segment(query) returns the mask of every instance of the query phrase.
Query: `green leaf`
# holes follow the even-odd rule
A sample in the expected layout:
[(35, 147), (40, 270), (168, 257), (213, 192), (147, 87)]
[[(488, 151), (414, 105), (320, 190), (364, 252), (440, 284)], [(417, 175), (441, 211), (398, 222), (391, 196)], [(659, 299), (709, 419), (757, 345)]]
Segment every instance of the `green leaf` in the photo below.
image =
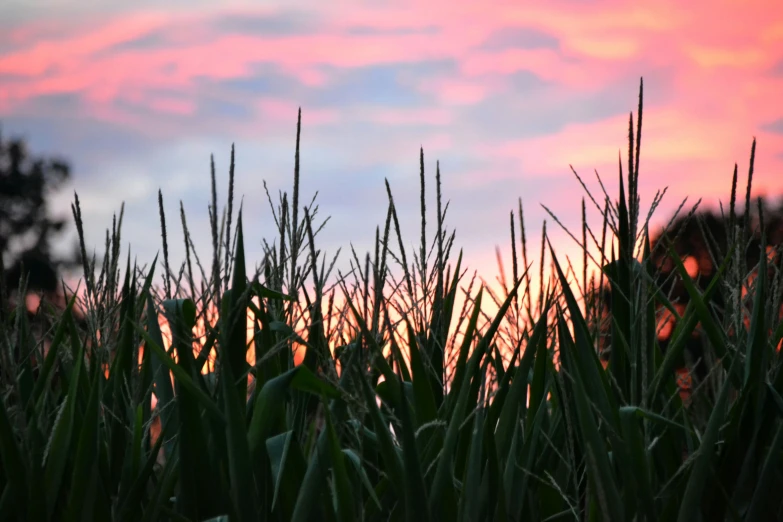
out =
[(95, 371), (92, 381), (90, 394), (79, 435), (72, 475), (70, 493), (66, 509), (65, 520), (77, 521), (82, 520), (91, 520), (94, 503), (90, 501), (96, 493), (97, 483), (98, 465), (96, 457), (99, 449), (99, 410), (101, 406), (99, 402), (101, 387), (101, 372)]
[[(530, 389), (530, 407), (527, 413), (527, 426), (531, 425), (538, 411), (539, 407), (546, 407), (545, 402), (545, 391), (548, 374), (547, 369), (548, 358), (547, 347), (547, 338), (543, 335), (539, 335), (536, 350), (536, 352), (532, 383)], [(546, 327), (546, 313), (543, 313), (539, 322), (544, 322), (544, 327)]]
[[(670, 255), (689, 295), (702, 326), (717, 354), (726, 368), (733, 367), (733, 358), (731, 356), (726, 344), (726, 333), (722, 331), (717, 322), (707, 307), (708, 294), (702, 297), (686, 270), (682, 262), (670, 246)], [(734, 385), (739, 387), (741, 377), (733, 371), (729, 373), (729, 378), (733, 381)], [(729, 260), (734, 247), (732, 247), (724, 263), (725, 265)], [(720, 281), (720, 272), (714, 277), (713, 282)]]
[[(311, 454), (309, 463), (301, 484), (293, 514), (291, 520), (295, 522), (303, 522), (311, 520), (311, 515), (314, 503), (323, 498), (321, 494), (324, 490), (326, 481), (326, 469), (325, 464), (328, 458), (328, 442), (326, 432), (322, 431), (318, 437), (314, 450)], [(344, 422), (347, 411), (347, 404), (341, 399), (333, 399), (330, 404), (331, 414), (338, 424)], [(351, 368), (355, 361), (357, 355), (356, 351), (352, 351), (349, 355), (340, 378), (340, 387), (346, 386), (348, 377), (352, 372)], [(332, 512), (326, 504), (323, 504), (322, 513), (327, 516)]]
[(42, 407), (41, 402), (45, 388), (50, 385), (52, 373), (56, 362), (60, 347), (66, 334), (69, 318), (72, 318), (72, 309), (75, 303), (77, 295), (74, 293), (62, 313), (62, 315), (58, 321), (56, 330), (38, 377), (33, 388), (32, 399), (36, 404), (38, 410), (40, 411)]
[[(224, 297), (220, 316), (222, 340), (219, 347), (222, 362), (227, 362), (231, 367), (232, 382), (236, 388), (236, 396), (244, 403), (247, 396), (247, 312), (249, 296), (246, 290), (248, 286), (246, 273), (242, 221), (242, 214), (240, 210), (237, 222), (237, 240), (233, 263), (233, 274), (232, 287)], [(244, 416), (244, 409), (238, 415)]]
[(571, 289), (570, 285), (561, 268), (550, 242), (549, 247), (553, 263), (555, 267), (562, 292), (567, 304), (574, 333), (575, 348), (574, 353), (574, 363), (578, 365), (579, 371), (584, 388), (590, 390), (591, 401), (595, 403), (604, 419), (612, 425), (615, 429), (619, 429), (618, 405), (608, 383), (608, 379), (595, 350), (589, 333), (589, 329)]
[(474, 417), (473, 428), (469, 452), (468, 463), (463, 481), (464, 486), (463, 493), (460, 497), (460, 507), (461, 519), (466, 522), (473, 521), (478, 521), (480, 518), (480, 511), (487, 498), (480, 496), (483, 462), (482, 456), (483, 440), (484, 408), (480, 406)]
[(162, 450), (165, 432), (161, 429), (161, 433), (146, 460), (144, 466), (138, 473), (133, 475), (133, 482), (126, 495), (120, 497), (118, 503), (119, 507), (116, 518), (118, 522), (134, 520), (139, 520), (142, 512), (141, 506), (145, 491), (149, 484), (150, 479), (154, 473), (154, 466), (156, 462), (158, 453)]
[[(224, 363), (220, 365), (221, 378), (220, 383), (227, 424), (227, 448), (231, 495), (239, 520), (249, 522), (256, 519), (258, 515), (258, 508), (253, 490), (253, 475), (250, 457), (250, 451), (245, 426), (245, 395), (239, 395), (240, 391), (246, 393), (244, 387), (236, 388), (232, 365)], [(239, 241), (238, 251), (241, 246), (241, 213), (238, 225)], [(237, 260), (237, 267), (244, 265)], [(246, 383), (246, 379), (243, 377), (239, 379)]]
[(271, 289), (256, 281), (251, 284), (253, 290), (253, 294), (261, 298), (270, 299), (278, 299), (292, 302), (296, 302), (296, 297), (279, 292)]
[(309, 369), (300, 365), (266, 382), (256, 397), (253, 413), (247, 433), (247, 437), (251, 457), (255, 460), (269, 437), (277, 431), (282, 429), (285, 412), (285, 396), (291, 390), (296, 390), (308, 392), (317, 396), (322, 395), (332, 398), (340, 397), (339, 391), (333, 386), (315, 376)]
[(540, 351), (542, 344), (546, 350), (547, 336), (547, 319), (551, 303), (547, 302), (543, 312), (535, 325), (526, 346), (519, 367), (516, 369), (508, 396), (502, 409), (495, 434), (496, 445), (498, 452), (498, 459), (503, 460), (509, 453), (515, 428), (520, 417), (519, 412), (521, 408), (523, 412), (526, 408), (528, 387), (529, 383), (528, 375), (533, 364), (536, 351)]
[[(545, 407), (540, 407), (532, 422), (528, 427), (529, 435), (522, 442), (518, 436), (521, 432), (518, 423), (515, 427), (515, 432), (512, 438), (511, 449), (507, 458), (507, 462), (504, 479), (505, 493), (507, 505), (506, 510), (511, 519), (519, 519), (523, 517), (525, 503), (530, 492), (529, 486), (530, 478), (529, 470), (535, 469), (535, 464), (540, 455), (539, 446), (541, 442), (543, 430), (543, 421), (545, 417)], [(522, 462), (517, 461), (517, 448), (521, 443)]]
[(269, 458), (274, 486), (272, 509), (273, 510), (282, 503), (284, 519), (290, 519), (293, 513), (298, 491), (306, 470), (306, 462), (294, 435), (293, 429), (274, 436), (266, 440), (266, 450)]
[[(191, 394), (214, 419), (220, 423), (225, 424), (226, 420), (220, 409), (205, 392), (196, 386), (193, 381), (184, 369), (175, 362), (152, 338), (147, 332), (142, 330), (137, 326), (138, 331), (146, 341), (146, 346), (150, 348), (164, 366), (174, 374), (175, 381)], [(179, 355), (180, 360), (185, 358), (181, 355)]]
[[(678, 515), (678, 522), (686, 522), (697, 519), (700, 513), (699, 509), (703, 491), (715, 465), (714, 459), (715, 449), (718, 439), (720, 428), (724, 421), (726, 413), (726, 404), (731, 383), (727, 380), (723, 385), (710, 415), (708, 423), (692, 467)], [(737, 360), (735, 357), (728, 372), (730, 375)]]
[(389, 424), (378, 407), (375, 397), (366, 378), (357, 367), (354, 373), (358, 381), (373, 424), (379, 445), (379, 450), (385, 466), (383, 471), (389, 476), (391, 484), (402, 502), (406, 502), (406, 492), (402, 460), (395, 447), (391, 433), (389, 429)]
[(620, 412), (620, 417), (623, 429), (623, 434), (628, 447), (633, 478), (636, 482), (635, 490), (640, 504), (648, 521), (657, 520), (653, 490), (650, 480), (650, 470), (647, 453), (644, 447), (644, 442), (639, 423), (638, 415), (639, 409), (632, 407), (621, 407)]
[(17, 513), (18, 519), (23, 521), (26, 517), (27, 495), (27, 470), (10, 421), (4, 400), (0, 398), (0, 453), (7, 482), (6, 490), (12, 497)]
[[(429, 501), (431, 514), (442, 514), (446, 508), (447, 491), (451, 490), (453, 482), (453, 461), (457, 440), (459, 428), (466, 416), (467, 405), (471, 382), (475, 379), (480, 379), (480, 363), (508, 310), (523, 279), (519, 279), (515, 284), (496, 314), (492, 322), (468, 361), (458, 393), (456, 404), (450, 418), (443, 445), (434, 476)], [(480, 291), (474, 306), (478, 308), (480, 304)], [(454, 376), (456, 380), (459, 374), (457, 370)]]
[(431, 519), (431, 512), (427, 502), (427, 493), (419, 453), (417, 447), (414, 427), (410, 412), (409, 403), (404, 393), (404, 387), (398, 386), (389, 389), (397, 390), (396, 397), (399, 406), (398, 410), (400, 416), (403, 459), (405, 478), (404, 484), (406, 488), (406, 511), (408, 520), (427, 521)]
[(339, 440), (333, 424), (329, 410), (327, 407), (324, 411), (326, 423), (326, 429), (329, 447), (329, 456), (332, 464), (333, 480), (333, 488), (337, 501), (337, 512), (340, 520), (347, 522), (355, 519), (353, 496), (351, 493), (352, 485), (347, 473), (343, 454), (340, 448)]
[(766, 304), (767, 284), (767, 257), (765, 249), (766, 241), (765, 234), (762, 238), (759, 264), (755, 281), (753, 307), (748, 335), (747, 352), (745, 360), (743, 391), (750, 397), (754, 404), (754, 418), (760, 420), (762, 416), (762, 397), (764, 374), (769, 365), (768, 333), (769, 329), (766, 324), (765, 318), (767, 309)]
[(774, 438), (767, 451), (760, 474), (755, 485), (753, 496), (748, 510), (745, 515), (745, 520), (751, 521), (769, 519), (771, 503), (770, 492), (775, 490), (772, 486), (777, 482), (774, 475), (779, 474), (781, 461), (780, 454), (783, 444), (783, 422), (777, 422), (777, 427)]
[[(168, 428), (178, 425), (176, 409), (173, 405), (174, 396), (169, 369), (163, 362), (161, 357), (150, 357), (150, 364), (152, 369), (154, 385), (154, 390), (157, 400), (156, 408), (160, 412), (161, 426), (161, 433), (173, 433), (174, 430)], [(147, 328), (149, 335), (158, 346), (163, 346), (163, 340), (153, 299), (151, 293), (146, 293), (147, 310), (146, 319)], [(167, 459), (173, 458), (174, 439), (165, 440), (164, 451)], [(150, 353), (154, 348), (145, 345), (145, 354)]]
[(429, 372), (428, 372), (419, 349), (417, 338), (406, 316), (405, 321), (407, 328), (412, 375), (412, 381), (415, 400), (415, 405), (417, 424), (419, 427), (435, 419), (437, 415), (435, 399), (430, 383), (429, 375), (433, 371), (431, 367)]
[[(586, 459), (586, 466), (590, 483), (591, 494), (596, 496), (599, 505), (605, 519), (615, 521), (625, 520), (624, 513), (619, 492), (613, 476), (606, 445), (600, 434), (590, 403), (600, 390), (591, 389), (589, 393), (586, 380), (584, 376), (585, 370), (578, 364), (576, 352), (583, 351), (583, 346), (577, 347), (573, 342), (562, 314), (558, 312), (558, 326), (562, 365), (570, 372), (574, 387), (573, 396)], [(564, 292), (569, 291), (564, 287)]]
[(479, 290), (474, 300), (473, 307), (468, 323), (466, 327), (452, 379), (448, 400), (444, 401), (442, 408), (446, 408), (445, 412), (447, 417), (455, 406), (455, 402), (459, 396), (461, 388), (463, 384), (470, 348), (477, 330), (477, 324), (481, 309), (482, 296), (484, 288), (482, 286)]
[(347, 448), (343, 448), (342, 452), (347, 461), (351, 463), (354, 471), (359, 477), (361, 481), (368, 493), (371, 499), (378, 509), (381, 510), (382, 508), (380, 501), (378, 498), (366, 472), (361, 458), (354, 450)]
[(76, 360), (72, 371), (68, 394), (64, 399), (54, 425), (49, 443), (49, 450), (45, 462), (45, 472), (44, 476), (48, 516), (52, 518), (60, 492), (67, 461), (72, 455), (71, 441), (73, 434), (75, 409), (74, 405), (78, 390), (79, 378), (83, 365), (83, 357), (79, 356)]
[(159, 513), (167, 509), (167, 505), (173, 493), (179, 477), (178, 474), (179, 464), (176, 459), (167, 460), (161, 474), (159, 485), (153, 493), (153, 497), (145, 508), (143, 517), (141, 522), (152, 522), (159, 519)]

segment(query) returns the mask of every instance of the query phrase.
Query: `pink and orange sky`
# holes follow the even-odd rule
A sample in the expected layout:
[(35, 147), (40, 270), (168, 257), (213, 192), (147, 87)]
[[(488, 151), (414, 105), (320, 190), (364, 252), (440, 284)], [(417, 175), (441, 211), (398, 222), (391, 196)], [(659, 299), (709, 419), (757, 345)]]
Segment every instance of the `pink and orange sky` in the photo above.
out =
[[(538, 243), (545, 204), (569, 227), (579, 230), (582, 189), (568, 168), (571, 163), (597, 194), (596, 168), (616, 195), (618, 151), (626, 151), (628, 113), (636, 108), (639, 78), (646, 80), (640, 190), (645, 214), (657, 188), (670, 187), (654, 223), (665, 222), (685, 196), (712, 206), (729, 195), (732, 167), (738, 161), (744, 185), (752, 137), (758, 137), (756, 193), (783, 194), (783, 3), (768, 0), (636, 2), (571, 0), (510, 2), (428, 2), (203, 1), (77, 2), (7, 0), (0, 5), (0, 123), (4, 135), (25, 135), (33, 152), (64, 154), (73, 164), (73, 187), (81, 197), (87, 241), (101, 252), (105, 230), (123, 200), (126, 204), (123, 241), (140, 261), (149, 263), (160, 248), (156, 190), (163, 189), (169, 223), (171, 255), (177, 267), (184, 256), (177, 212), (182, 199), (201, 256), (208, 254), (209, 155), (214, 152), (219, 174), (218, 198), (225, 200), (230, 145), (237, 143), (237, 193), (244, 196), (245, 242), (251, 264), (261, 260), (261, 238), (274, 241), (273, 222), (262, 183), (265, 179), (273, 196), (292, 185), (296, 112), (302, 106), (302, 202), (307, 203), (318, 190), (321, 216), (332, 216), (317, 244), (329, 256), (352, 241), (359, 253), (370, 250), (376, 225), (384, 223), (386, 208), (384, 177), (390, 181), (411, 249), (418, 241), (418, 148), (425, 147), (429, 208), (434, 209), (434, 162), (440, 159), (444, 197), (451, 201), (447, 220), (470, 265), (491, 280), (497, 274), (494, 246), (510, 256), (508, 214), (522, 197), (531, 242)], [(567, 254), (574, 246), (550, 219), (548, 229)], [(57, 198), (56, 208), (67, 213), (72, 189)], [(601, 218), (592, 206), (587, 217), (598, 228)], [(345, 249), (340, 265), (345, 270), (350, 258)]]

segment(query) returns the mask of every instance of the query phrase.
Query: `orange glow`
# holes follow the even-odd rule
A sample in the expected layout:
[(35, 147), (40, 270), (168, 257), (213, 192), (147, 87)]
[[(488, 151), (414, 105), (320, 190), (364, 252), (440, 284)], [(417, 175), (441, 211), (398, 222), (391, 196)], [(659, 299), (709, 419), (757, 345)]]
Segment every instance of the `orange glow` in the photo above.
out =
[(683, 264), (688, 275), (693, 279), (695, 279), (699, 272), (700, 267), (699, 262), (692, 256), (686, 256), (683, 260)]
[[(669, 309), (662, 307), (659, 311), (658, 324), (657, 329), (658, 327), (657, 340), (662, 341), (670, 338), (676, 325), (676, 318)], [(681, 316), (685, 309), (684, 305), (678, 303), (673, 305), (680, 316)]]
[(685, 368), (676, 369), (676, 377), (678, 389), (678, 392), (682, 401), (687, 405), (690, 403), (691, 393), (692, 395), (693, 379), (689, 370)]

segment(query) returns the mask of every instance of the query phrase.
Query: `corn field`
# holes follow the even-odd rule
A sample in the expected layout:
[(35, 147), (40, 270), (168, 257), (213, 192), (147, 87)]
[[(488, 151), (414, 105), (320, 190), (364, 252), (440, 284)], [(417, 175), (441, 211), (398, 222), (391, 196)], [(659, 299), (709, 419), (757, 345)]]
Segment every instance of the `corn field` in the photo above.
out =
[[(421, 239), (418, 251), (406, 251), (389, 183), (387, 218), (363, 264), (354, 251), (350, 274), (333, 273), (335, 261), (316, 248), (318, 205), (300, 203), (298, 115), (293, 193), (271, 206), (278, 232), (256, 269), (246, 263), (241, 209), (234, 209), (234, 162), (232, 154), (226, 207), (218, 212), (214, 161), (212, 166), (211, 267), (204, 267), (193, 246), (183, 206), (179, 206), (187, 256), (177, 268), (169, 260), (165, 204), (159, 194), (163, 256), (142, 267), (120, 258), (122, 212), (108, 232), (103, 263), (87, 258), (78, 196), (72, 207), (81, 242), (84, 275), (62, 310), (43, 300), (36, 320), (27, 318), (24, 298), (0, 323), (0, 520), (41, 521), (541, 521), (783, 521), (783, 441), (783, 394), (780, 247), (762, 252), (755, 267), (745, 262), (750, 235), (767, 233), (760, 207), (757, 224), (748, 219), (755, 147), (754, 143), (742, 216), (735, 169), (730, 202), (728, 245), (714, 251), (718, 273), (703, 290), (666, 241), (653, 241), (638, 193), (643, 104), (640, 88), (638, 114), (629, 121), (627, 165), (619, 164), (619, 194), (586, 195), (604, 217), (600, 227), (583, 226), (573, 237), (584, 252), (584, 273), (577, 275), (543, 235), (539, 264), (530, 261), (521, 206), (510, 222), (513, 279), (501, 296), (473, 279), (466, 283), (461, 251), (453, 261), (455, 235), (446, 231), (439, 170), (436, 175), (436, 237), (427, 242), (424, 159), (421, 155)], [(681, 363), (693, 334), (703, 337), (705, 374), (686, 391), (681, 381), (691, 375)], [(663, 255), (688, 294), (687, 304), (671, 299), (655, 275)], [(665, 313), (670, 330), (664, 350), (658, 333)], [(498, 308), (493, 317), (483, 312), (490, 299)], [(540, 289), (530, 282), (539, 269)], [(552, 277), (543, 277), (547, 257)]]

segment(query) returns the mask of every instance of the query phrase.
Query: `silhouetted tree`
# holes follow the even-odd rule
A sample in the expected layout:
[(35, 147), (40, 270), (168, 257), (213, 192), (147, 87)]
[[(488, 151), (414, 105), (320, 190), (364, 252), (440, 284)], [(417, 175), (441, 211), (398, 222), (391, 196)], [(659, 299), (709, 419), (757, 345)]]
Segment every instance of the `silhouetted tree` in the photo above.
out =
[[(730, 231), (729, 216), (720, 214), (714, 211), (700, 211), (690, 218), (683, 216), (674, 221), (670, 227), (653, 241), (652, 261), (660, 270), (659, 282), (666, 292), (672, 291), (675, 296), (687, 301), (687, 294), (680, 279), (670, 277), (674, 270), (674, 266), (666, 249), (666, 245), (671, 245), (678, 256), (688, 262), (689, 267), (694, 271), (702, 290), (706, 289), (715, 276), (724, 257), (728, 252), (730, 241)], [(748, 234), (746, 246), (741, 254), (744, 258), (745, 266), (749, 269), (758, 263), (761, 250), (760, 222), (757, 207), (753, 204), (749, 213)], [(762, 199), (762, 210), (766, 227), (766, 247), (774, 247), (783, 244), (783, 201), (775, 208), (770, 208)], [(738, 215), (735, 222), (740, 229), (744, 228), (745, 215)], [(715, 299), (722, 299), (722, 294), (718, 294)]]
[(25, 142), (21, 139), (4, 140), (0, 132), (0, 266), (1, 314), (5, 311), (19, 286), (23, 273), (27, 276), (27, 292), (42, 292), (49, 296), (57, 296), (60, 278), (60, 269), (78, 262), (77, 254), (67, 257), (56, 257), (52, 251), (52, 239), (64, 231), (66, 221), (52, 218), (49, 213), (48, 198), (70, 178), (70, 167), (63, 159), (34, 156), (28, 152)]
[[(653, 236), (651, 240), (651, 259), (655, 274), (655, 280), (660, 289), (682, 313), (690, 300), (682, 279), (677, 272), (669, 251), (669, 246), (683, 262), (690, 275), (703, 294), (717, 275), (720, 266), (734, 241), (733, 234), (740, 234), (738, 245), (747, 245), (739, 251), (746, 271), (743, 277), (747, 278), (760, 259), (761, 245), (760, 217), (757, 205), (752, 203), (746, 216), (742, 208), (734, 218), (734, 233), (732, 229), (730, 213), (711, 210), (699, 211), (690, 216), (685, 215), (675, 219), (667, 229)], [(768, 280), (772, 281), (775, 269), (780, 270), (783, 259), (779, 252), (783, 244), (783, 199), (775, 207), (762, 199), (761, 208), (766, 236), (765, 251), (770, 259)], [(686, 355), (691, 361), (679, 361), (682, 367), (689, 366), (697, 381), (702, 381), (709, 370), (705, 360), (704, 346), (707, 341), (698, 328), (686, 344)], [(604, 348), (612, 346), (608, 327), (612, 297), (610, 288), (606, 286), (588, 296), (589, 302), (596, 303), (600, 291), (601, 310), (595, 315), (600, 315), (602, 338), (599, 343), (599, 349), (606, 360)], [(713, 295), (710, 302), (719, 321), (724, 321), (726, 310), (731, 310), (733, 305), (727, 302), (727, 288), (723, 285)], [(658, 324), (659, 332), (658, 340), (661, 350), (665, 352), (671, 339), (674, 323), (663, 324), (667, 319), (668, 313), (661, 306)]]

